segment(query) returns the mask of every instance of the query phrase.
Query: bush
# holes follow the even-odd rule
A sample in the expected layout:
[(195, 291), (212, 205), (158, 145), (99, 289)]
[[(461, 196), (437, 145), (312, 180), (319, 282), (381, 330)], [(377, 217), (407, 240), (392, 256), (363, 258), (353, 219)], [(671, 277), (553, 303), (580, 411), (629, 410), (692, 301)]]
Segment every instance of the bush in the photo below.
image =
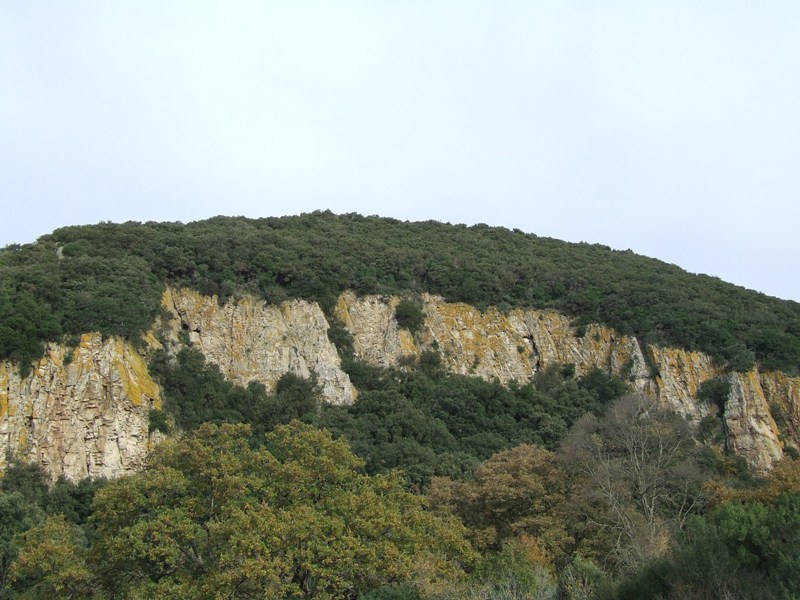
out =
[(400, 328), (406, 329), (413, 333), (420, 331), (423, 327), (425, 322), (425, 317), (421, 301), (417, 299), (407, 298), (402, 298), (395, 308), (395, 318)]
[(730, 391), (730, 383), (727, 378), (720, 377), (708, 380), (702, 383), (698, 389), (697, 396), (699, 400), (717, 406), (721, 415), (723, 413)]

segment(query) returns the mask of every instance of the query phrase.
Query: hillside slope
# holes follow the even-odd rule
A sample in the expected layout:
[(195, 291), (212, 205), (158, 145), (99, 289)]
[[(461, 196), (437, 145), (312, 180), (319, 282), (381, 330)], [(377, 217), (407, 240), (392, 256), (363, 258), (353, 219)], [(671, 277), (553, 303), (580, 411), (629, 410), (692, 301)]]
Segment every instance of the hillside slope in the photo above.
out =
[(323, 213), (281, 218), (253, 219), (221, 217), (185, 225), (170, 223), (131, 223), (62, 228), (28, 246), (9, 247), (0, 252), (0, 356), (28, 363), (42, 355), (42, 343), (93, 330), (137, 340), (158, 314), (165, 284), (189, 286), (206, 295), (217, 295), (222, 303), (232, 295), (251, 294), (274, 304), (293, 298), (316, 301), (329, 316), (339, 296), (349, 290), (360, 296), (428, 293), (483, 309), (487, 307), (553, 309), (569, 316), (576, 328), (598, 322), (647, 343), (703, 351), (723, 367), (746, 372), (757, 362), (762, 369), (798, 374), (800, 367), (800, 305), (740, 288), (710, 277), (693, 275), (666, 263), (597, 245), (573, 244), (483, 225), (469, 227), (432, 222), (406, 223), (384, 218)]
[[(272, 391), (285, 373), (315, 379), (324, 402), (350, 404), (359, 395), (342, 366), (335, 339), (339, 330), (351, 335), (356, 358), (378, 366), (410, 368), (427, 352), (436, 352), (449, 372), (522, 385), (553, 364), (574, 364), (578, 376), (597, 366), (683, 414), (700, 428), (722, 428), (727, 449), (742, 456), (756, 473), (766, 472), (787, 446), (800, 447), (800, 304), (775, 299), (644, 257), (585, 244), (571, 244), (499, 228), (422, 223), (327, 213), (268, 219), (218, 218), (186, 225), (148, 222), (62, 228), (30, 245), (4, 248), (0, 259), (0, 446), (44, 464), (52, 476), (118, 475), (138, 469), (152, 441), (148, 416), (161, 405), (161, 393), (146, 364), (155, 349), (165, 347), (173, 357), (189, 343), (236, 384), (260, 383)], [(720, 382), (717, 395), (703, 393), (705, 382)]]
[[(327, 337), (331, 324), (316, 303), (290, 300), (274, 307), (248, 296), (219, 305), (218, 299), (187, 289), (168, 288), (162, 297), (164, 315), (140, 351), (116, 337), (103, 342), (99, 335), (84, 335), (76, 348), (53, 344), (28, 376), (22, 378), (13, 363), (0, 363), (0, 456), (8, 450), (43, 464), (51, 475), (79, 479), (88, 475), (114, 477), (137, 470), (152, 442), (148, 426), (148, 411), (161, 407), (161, 395), (141, 354), (167, 346), (173, 354), (190, 342), (230, 380), (244, 386), (256, 382), (272, 390), (285, 373), (315, 378), (325, 402), (351, 404), (357, 396), (334, 345)], [(350, 332), (357, 357), (373, 364), (391, 367), (413, 366), (424, 351), (439, 353), (448, 371), (511, 383), (527, 383), (548, 366), (573, 363), (578, 376), (596, 367), (624, 378), (635, 390), (651, 395), (698, 426), (716, 418), (718, 406), (697, 396), (704, 383), (722, 378), (730, 384), (720, 412), (728, 449), (743, 457), (754, 472), (763, 474), (782, 456), (784, 443), (800, 448), (800, 379), (777, 372), (724, 372), (707, 354), (647, 344), (600, 325), (591, 325), (579, 336), (566, 317), (552, 311), (517, 309), (504, 313), (493, 309), (482, 312), (466, 304), (444, 302), (440, 297), (425, 295), (422, 300), (423, 321), (416, 333), (400, 327), (397, 317), (398, 297), (374, 296), (359, 297), (350, 292), (341, 295), (335, 307), (335, 320)]]

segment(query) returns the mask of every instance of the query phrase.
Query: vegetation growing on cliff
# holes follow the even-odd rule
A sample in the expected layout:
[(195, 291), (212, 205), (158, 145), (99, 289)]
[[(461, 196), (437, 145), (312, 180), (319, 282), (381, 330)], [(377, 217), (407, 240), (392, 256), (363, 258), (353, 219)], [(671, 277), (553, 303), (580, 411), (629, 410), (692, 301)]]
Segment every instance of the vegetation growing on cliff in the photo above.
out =
[(484, 225), (470, 227), (433, 222), (405, 223), (390, 219), (320, 212), (296, 217), (253, 219), (221, 217), (185, 225), (174, 223), (103, 224), (59, 229), (32, 245), (7, 247), (0, 254), (0, 357), (27, 362), (41, 354), (41, 342), (91, 329), (136, 340), (157, 315), (164, 282), (190, 286), (205, 294), (217, 294), (222, 301), (236, 293), (254, 293), (273, 303), (295, 297), (317, 300), (329, 313), (338, 295), (347, 288), (361, 294), (413, 294), (425, 291), (477, 306), (554, 308), (574, 317), (576, 325), (597, 321), (646, 341), (704, 351), (734, 369), (747, 369), (757, 360), (764, 368), (796, 373), (800, 367), (800, 305), (736, 287), (711, 277), (691, 275), (673, 265), (598, 245), (574, 244)]
[(538, 374), (533, 384), (506, 387), (495, 381), (448, 373), (434, 361), (415, 370), (383, 369), (349, 358), (344, 363), (354, 385), (360, 390), (359, 401), (351, 406), (323, 405), (315, 395), (314, 383), (287, 373), (279, 382), (274, 393), (268, 394), (263, 385), (236, 386), (225, 379), (217, 366), (207, 362), (199, 351), (187, 347), (170, 360), (164, 352), (154, 355), (150, 370), (161, 384), (165, 399), (164, 413), (158, 415), (158, 422), (174, 421), (181, 431), (190, 432), (203, 423), (245, 423), (251, 426), (255, 440), (261, 440), (274, 426), (298, 419), (317, 425), (347, 439), (357, 454), (364, 459), (368, 474), (385, 473), (399, 467), (414, 486), (425, 486), (435, 474), (458, 478), (471, 477), (473, 468), (494, 453), (528, 442), (554, 450), (576, 420), (587, 413), (599, 415), (628, 389), (622, 381), (595, 368), (580, 379), (573, 378), (574, 369), (555, 365)]

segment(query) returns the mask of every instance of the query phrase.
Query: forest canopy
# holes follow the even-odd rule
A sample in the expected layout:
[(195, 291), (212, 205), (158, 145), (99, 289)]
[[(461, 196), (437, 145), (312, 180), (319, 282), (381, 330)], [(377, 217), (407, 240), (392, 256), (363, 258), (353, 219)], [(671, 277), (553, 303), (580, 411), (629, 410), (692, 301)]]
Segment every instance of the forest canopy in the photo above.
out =
[[(221, 303), (235, 294), (254, 294), (273, 304), (293, 297), (314, 300), (330, 313), (338, 295), (348, 289), (360, 294), (406, 295), (427, 292), (479, 307), (555, 309), (572, 317), (576, 328), (595, 321), (645, 341), (703, 351), (730, 369), (746, 370), (758, 362), (762, 368), (797, 373), (800, 366), (800, 303), (773, 298), (703, 275), (693, 275), (671, 264), (599, 245), (568, 243), (515, 230), (479, 225), (471, 227), (433, 222), (409, 223), (386, 218), (316, 212), (292, 217), (254, 219), (221, 217), (193, 223), (109, 223), (61, 228), (29, 245), (7, 247), (0, 251), (0, 357), (28, 363), (42, 354), (42, 343), (92, 330), (137, 340), (160, 311), (160, 296), (165, 284), (189, 286), (205, 294), (217, 294)], [(414, 318), (413, 305), (406, 316)]]

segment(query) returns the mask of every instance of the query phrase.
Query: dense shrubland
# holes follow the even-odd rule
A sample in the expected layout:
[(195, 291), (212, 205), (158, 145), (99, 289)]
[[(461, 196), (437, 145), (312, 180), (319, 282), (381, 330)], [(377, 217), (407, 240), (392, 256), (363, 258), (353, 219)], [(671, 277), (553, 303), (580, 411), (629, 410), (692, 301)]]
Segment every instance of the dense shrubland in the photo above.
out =
[(598, 245), (574, 244), (484, 225), (470, 227), (433, 222), (405, 223), (390, 219), (323, 213), (281, 218), (252, 219), (220, 217), (196, 223), (126, 223), (62, 228), (30, 245), (6, 247), (0, 254), (0, 357), (27, 362), (41, 354), (41, 342), (92, 330), (137, 340), (159, 312), (159, 298), (165, 282), (192, 287), (205, 294), (217, 294), (221, 302), (234, 294), (251, 293), (275, 303), (291, 297), (313, 299), (329, 312), (340, 292), (350, 289), (359, 294), (394, 294), (407, 296), (400, 313), (412, 326), (416, 320), (414, 295), (426, 291), (477, 306), (553, 308), (572, 316), (577, 327), (597, 321), (650, 342), (702, 350), (733, 369), (747, 369), (756, 361), (766, 368), (796, 373), (800, 367), (800, 305), (730, 285), (712, 277), (692, 275), (673, 265)]

